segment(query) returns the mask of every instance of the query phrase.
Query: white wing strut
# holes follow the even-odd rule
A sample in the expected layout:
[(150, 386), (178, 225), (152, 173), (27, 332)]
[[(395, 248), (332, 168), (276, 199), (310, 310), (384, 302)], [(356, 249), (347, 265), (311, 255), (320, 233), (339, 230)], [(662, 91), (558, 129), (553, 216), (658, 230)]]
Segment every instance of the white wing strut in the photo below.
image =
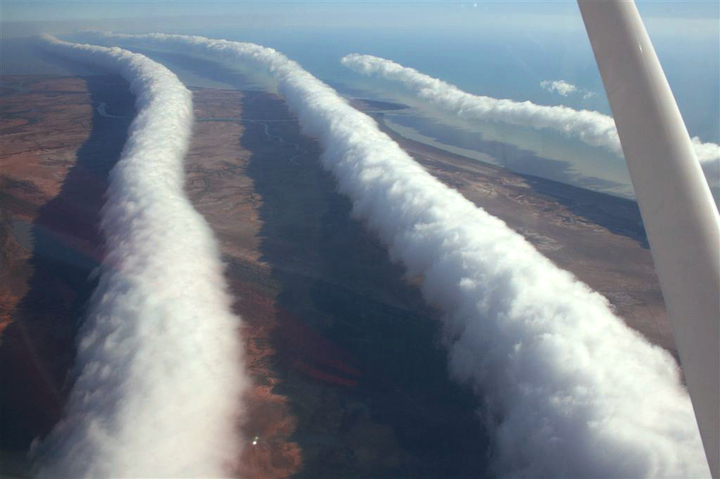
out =
[(579, 5), (612, 110), (647, 234), (688, 388), (693, 404), (712, 475), (718, 478), (720, 452), (720, 219), (681, 115), (635, 4), (632, 0), (578, 0)]

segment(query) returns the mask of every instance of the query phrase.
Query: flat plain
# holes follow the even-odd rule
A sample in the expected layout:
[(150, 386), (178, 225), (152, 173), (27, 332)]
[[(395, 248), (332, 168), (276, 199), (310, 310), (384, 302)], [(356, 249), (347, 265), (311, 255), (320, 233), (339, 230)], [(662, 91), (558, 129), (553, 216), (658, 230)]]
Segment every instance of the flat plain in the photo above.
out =
[[(440, 313), (425, 305), (415, 281), (404, 277), (401, 267), (390, 262), (382, 245), (353, 218), (349, 201), (337, 193), (334, 179), (321, 168), (319, 143), (301, 133), (299, 123), (279, 97), (258, 91), (194, 89), (196, 124), (186, 164), (188, 196), (216, 233), (227, 267), (226, 276), (242, 325), (247, 367), (254, 383), (243, 403), (247, 420), (240, 430), (248, 444), (241, 458), (243, 477), (473, 477), (485, 474), (488, 439), (477, 416), (478, 400), (468, 389), (450, 382), (439, 330)], [(73, 341), (96, 279), (93, 273), (104, 253), (97, 224), (110, 169), (119, 156), (133, 112), (133, 99), (123, 81), (114, 76), (76, 78), (3, 77), (0, 101), (2, 142), (0, 180), (1, 216), (0, 350), (2, 422), (3, 472), (26, 475), (22, 457), (33, 437), (46, 433), (60, 416), (72, 379)], [(431, 173), (522, 234), (546, 256), (605, 296), (629, 325), (675, 355), (673, 340), (635, 203), (482, 164), (393, 134), (394, 139)], [(353, 105), (372, 114), (382, 128), (383, 113), (403, 106), (358, 100)]]

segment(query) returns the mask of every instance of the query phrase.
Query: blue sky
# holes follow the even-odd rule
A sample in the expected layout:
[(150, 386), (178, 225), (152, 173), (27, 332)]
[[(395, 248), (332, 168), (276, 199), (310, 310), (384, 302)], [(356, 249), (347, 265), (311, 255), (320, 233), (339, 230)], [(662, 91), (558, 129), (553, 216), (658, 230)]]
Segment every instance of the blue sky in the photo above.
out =
[[(464, 10), (466, 16), (471, 9), (482, 11), (525, 11), (537, 14), (556, 15), (576, 9), (575, 0), (533, 1), (521, 0), (499, 1), (404, 0), (361, 2), (346, 0), (328, 0), (317, 2), (309, 2), (305, 0), (278, 0), (246, 2), (216, 0), (208, 2), (181, 0), (96, 0), (92, 1), (72, 0), (24, 0), (22, 1), (2, 1), (2, 22), (25, 21), (45, 21), (123, 18), (151, 15), (177, 16), (225, 14), (239, 13), (245, 10), (266, 10), (271, 8), (276, 11), (299, 5), (312, 10), (357, 8), (362, 6), (366, 9), (400, 6), (404, 9), (442, 7), (448, 10)], [(687, 2), (660, 0), (638, 0), (638, 5), (645, 16), (675, 18), (696, 18), (716, 20), (720, 17), (720, 8), (715, 0), (698, 0)]]
[[(512, 32), (544, 34), (555, 34), (559, 31), (585, 33), (575, 1), (527, 1), (493, 2), (480, 0), (467, 2), (447, 1), (395, 1), (361, 2), (341, 0), (313, 2), (299, 0), (254, 2), (218, 1), (207, 2), (154, 0), (142, 1), (97, 0), (92, 2), (68, 0), (25, 0), (20, 2), (2, 0), (2, 38), (8, 38), (46, 33), (59, 34), (86, 29), (134, 32), (157, 31), (175, 33), (191, 33), (219, 27), (283, 29), (294, 28), (369, 28), (399, 31), (450, 30), (482, 31), (487, 34)], [(681, 41), (685, 38), (705, 37), (708, 43), (717, 42), (720, 35), (720, 5), (715, 1), (672, 2), (652, 0), (639, 2), (639, 7), (654, 40), (662, 36)]]

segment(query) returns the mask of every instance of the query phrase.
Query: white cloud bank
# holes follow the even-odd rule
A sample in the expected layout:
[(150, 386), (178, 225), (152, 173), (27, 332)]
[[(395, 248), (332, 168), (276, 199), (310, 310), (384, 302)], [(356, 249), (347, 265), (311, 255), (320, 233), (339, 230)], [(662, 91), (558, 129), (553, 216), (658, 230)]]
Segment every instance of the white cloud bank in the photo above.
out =
[(298, 117), (305, 133), (317, 137), (324, 148), (322, 164), (337, 177), (339, 190), (353, 201), (353, 213), (381, 238), (394, 261), (401, 261), (410, 277), (423, 277), (422, 291), (426, 300), (444, 311), (444, 338), (448, 349), (450, 373), (455, 380), (472, 386), (482, 404), (482, 417), (496, 440), (490, 456), (498, 474), (503, 477), (626, 477), (709, 477), (709, 473), (690, 400), (681, 384), (677, 364), (665, 350), (652, 345), (615, 315), (606, 299), (545, 258), (519, 234), (430, 175), (379, 128), (371, 118), (353, 108), (332, 89), (275, 50), (251, 44), (176, 35), (152, 34), (135, 36), (113, 35), (104, 37), (125, 43), (211, 56), (230, 63), (253, 67), (276, 78), (280, 93)]
[(77, 380), (73, 387), (65, 417), (38, 448), (38, 476), (51, 478), (150, 477), (229, 477), (240, 452), (238, 424), (241, 395), (245, 382), (238, 318), (231, 313), (231, 300), (226, 292), (219, 250), (206, 222), (192, 207), (183, 190), (185, 177), (183, 163), (191, 134), (193, 119), (191, 94), (171, 71), (143, 56), (119, 49), (68, 43), (45, 36), (44, 47), (51, 52), (123, 75), (136, 97), (137, 112), (120, 160), (112, 170), (101, 222), (107, 250), (98, 287), (92, 299), (88, 317), (80, 331), (76, 362)]
[[(469, 94), (446, 82), (429, 76), (389, 60), (369, 55), (351, 54), (342, 58), (341, 64), (365, 75), (376, 75), (385, 79), (400, 82), (422, 101), (467, 120), (490, 120), (539, 129), (551, 129), (571, 135), (592, 146), (602, 146), (622, 157), (622, 151), (619, 138), (614, 121), (611, 117), (595, 111), (582, 110), (578, 111), (564, 106), (541, 106), (528, 101), (519, 102)], [(708, 173), (710, 167), (717, 169), (720, 164), (720, 145), (712, 143), (703, 143), (698, 137), (694, 137), (693, 142), (698, 158)], [(574, 90), (566, 88), (562, 91), (569, 93)]]
[(540, 86), (545, 90), (551, 93), (556, 93), (562, 96), (566, 97), (571, 94), (578, 93), (582, 93), (583, 99), (587, 99), (595, 95), (594, 92), (584, 89), (580, 89), (576, 86), (564, 80), (557, 80), (553, 81), (545, 80), (540, 83)]

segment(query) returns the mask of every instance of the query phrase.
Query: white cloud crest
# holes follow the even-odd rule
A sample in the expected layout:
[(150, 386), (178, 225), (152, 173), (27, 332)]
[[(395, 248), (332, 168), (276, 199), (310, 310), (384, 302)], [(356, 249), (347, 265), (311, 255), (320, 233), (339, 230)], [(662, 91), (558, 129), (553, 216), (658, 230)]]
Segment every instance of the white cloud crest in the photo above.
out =
[(241, 393), (248, 380), (243, 371), (243, 351), (240, 335), (240, 319), (231, 313), (231, 300), (226, 290), (219, 250), (210, 227), (192, 207), (184, 192), (184, 157), (187, 151), (193, 122), (192, 95), (171, 71), (143, 56), (120, 49), (69, 43), (45, 36), (43, 46), (51, 52), (123, 75), (136, 97), (136, 114), (119, 162), (112, 170), (101, 221), (107, 252), (102, 264), (99, 286), (93, 296), (87, 318), (80, 331), (75, 368), (78, 376), (71, 393), (65, 417), (38, 448), (38, 477), (58, 478), (103, 477), (226, 477), (231, 475), (241, 447), (238, 432)]
[(578, 88), (574, 85), (563, 80), (559, 80), (553, 81), (546, 80), (541, 82), (541, 87), (546, 90), (550, 92), (555, 92), (563, 96), (568, 96), (569, 94), (577, 92)]
[(584, 100), (595, 96), (595, 93), (589, 90), (579, 88), (575, 85), (563, 80), (556, 80), (554, 81), (546, 80), (540, 82), (540, 85), (543, 89), (551, 93), (556, 93), (562, 96), (566, 97), (571, 94), (581, 93)]
[(448, 349), (450, 373), (455, 380), (472, 386), (482, 404), (482, 417), (496, 438), (491, 458), (498, 474), (504, 477), (707, 477), (709, 473), (690, 400), (680, 381), (677, 364), (665, 350), (652, 345), (615, 315), (606, 299), (545, 258), (519, 234), (430, 175), (379, 128), (371, 118), (348, 105), (336, 92), (279, 52), (253, 44), (178, 35), (152, 34), (132, 36), (107, 34), (104, 38), (130, 44), (210, 56), (237, 65), (250, 66), (276, 78), (280, 93), (298, 116), (305, 133), (317, 137), (324, 148), (322, 164), (336, 176), (340, 191), (353, 201), (353, 211), (386, 245), (393, 260), (403, 263), (409, 277), (421, 277), (424, 299), (443, 310), (444, 339)]
[[(602, 146), (622, 157), (622, 149), (614, 121), (611, 117), (595, 111), (577, 110), (564, 106), (548, 106), (538, 105), (528, 101), (521, 102), (505, 99), (499, 99), (467, 93), (448, 83), (392, 61), (370, 55), (350, 54), (341, 59), (341, 64), (365, 75), (376, 75), (385, 79), (400, 82), (422, 101), (467, 120), (492, 120), (537, 129), (551, 129), (571, 135), (592, 146)], [(704, 143), (697, 137), (693, 137), (693, 143), (697, 155), (707, 174), (710, 167), (717, 169), (720, 164), (720, 145), (713, 143)], [(552, 82), (548, 84), (560, 93), (573, 91), (574, 86), (553, 87), (557, 82)]]

